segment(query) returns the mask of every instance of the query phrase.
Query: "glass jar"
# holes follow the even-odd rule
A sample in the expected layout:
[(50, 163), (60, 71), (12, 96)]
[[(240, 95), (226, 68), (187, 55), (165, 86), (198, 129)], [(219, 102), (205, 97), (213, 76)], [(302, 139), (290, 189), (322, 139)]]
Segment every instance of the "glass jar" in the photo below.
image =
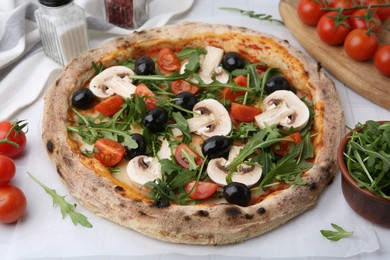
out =
[(40, 6), (35, 12), (36, 19), (39, 29), (40, 36), (42, 41), (43, 49), (45, 54), (61, 65), (64, 66), (79, 54), (88, 50), (89, 48), (86, 19), (83, 9), (75, 4), (74, 4), (73, 0), (39, 0)]
[(130, 29), (135, 29), (140, 27), (144, 23), (148, 20), (149, 16), (149, 0), (105, 0), (106, 17), (108, 22), (116, 25), (123, 28)]

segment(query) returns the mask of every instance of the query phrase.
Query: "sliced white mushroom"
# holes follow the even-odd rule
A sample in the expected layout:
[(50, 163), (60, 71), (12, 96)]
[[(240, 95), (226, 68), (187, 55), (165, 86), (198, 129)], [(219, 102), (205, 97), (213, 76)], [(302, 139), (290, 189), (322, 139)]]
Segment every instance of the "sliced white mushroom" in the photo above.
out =
[(207, 52), (203, 61), (200, 65), (199, 75), (202, 80), (205, 84), (209, 84), (213, 82), (213, 81), (212, 77), (215, 76), (218, 81), (222, 83), (227, 83), (229, 79), (229, 76), (223, 68), (219, 66), (223, 57), (224, 53), (223, 49), (211, 46), (208, 46), (205, 48)]
[(161, 141), (161, 144), (160, 149), (157, 153), (157, 157), (161, 160), (162, 159), (170, 159), (172, 154), (172, 151), (170, 147), (169, 143), (166, 138), (158, 137), (159, 141)]
[(148, 182), (162, 177), (161, 170), (161, 165), (156, 157), (148, 157), (144, 155), (140, 155), (130, 160), (127, 166), (127, 173), (131, 182), (136, 186), (140, 188)]
[(293, 92), (285, 90), (280, 90), (274, 92), (265, 98), (263, 104), (263, 112), (255, 117), (255, 121), (258, 126), (262, 129), (266, 127), (266, 125), (270, 125), (274, 124), (282, 126), (286, 130), (292, 127), (296, 129), (296, 130), (300, 130), (305, 127), (309, 120), (310, 113), (308, 108)]
[(132, 84), (132, 80), (130, 76), (134, 75), (134, 71), (125, 66), (114, 66), (106, 69), (94, 77), (91, 81), (89, 85), (89, 89), (93, 92), (94, 95), (100, 98), (106, 98), (115, 94), (115, 93), (125, 98), (130, 97), (135, 91), (136, 86)]
[[(232, 146), (229, 153), (229, 160), (222, 158), (211, 159), (207, 167), (207, 171), (208, 175), (212, 181), (222, 186), (227, 186), (226, 178), (230, 171), (226, 167), (239, 153), (239, 151), (244, 147), (240, 146)], [(232, 173), (232, 181), (242, 183), (248, 186), (252, 186), (257, 183), (260, 179), (262, 174), (262, 169), (260, 165), (256, 163), (252, 164), (247, 164), (243, 163), (237, 167), (237, 171)]]

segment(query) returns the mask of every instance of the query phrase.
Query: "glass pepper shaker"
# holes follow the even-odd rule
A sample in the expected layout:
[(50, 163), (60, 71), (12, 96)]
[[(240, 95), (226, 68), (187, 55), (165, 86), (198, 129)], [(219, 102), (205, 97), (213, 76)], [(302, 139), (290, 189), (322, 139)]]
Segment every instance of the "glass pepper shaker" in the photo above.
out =
[(149, 0), (105, 0), (106, 17), (108, 22), (116, 25), (123, 28), (130, 29), (135, 29), (141, 26), (149, 17)]
[(40, 36), (42, 41), (43, 49), (45, 54), (61, 65), (64, 66), (79, 54), (88, 50), (89, 48), (86, 19), (85, 17), (84, 10), (73, 2), (73, 0), (39, 0), (40, 6), (35, 12), (36, 19), (39, 29)]

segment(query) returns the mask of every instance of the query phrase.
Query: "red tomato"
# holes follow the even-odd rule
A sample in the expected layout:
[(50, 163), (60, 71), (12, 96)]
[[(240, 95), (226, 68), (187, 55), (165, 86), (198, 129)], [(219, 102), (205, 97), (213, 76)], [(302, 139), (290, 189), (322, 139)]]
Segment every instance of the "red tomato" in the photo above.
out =
[[(223, 91), (223, 100), (226, 100), (235, 101), (235, 99), (241, 96), (243, 96), (247, 93), (244, 91), (233, 91), (229, 88), (224, 88)], [(234, 80), (236, 84), (243, 87), (247, 87), (248, 81), (247, 82), (247, 77), (242, 75), (240, 75), (236, 77), (235, 76)]]
[[(352, 29), (369, 29), (374, 28), (372, 31), (376, 33), (379, 33), (381, 29), (381, 21), (378, 15), (376, 14), (371, 14), (367, 12), (367, 9), (358, 9), (352, 13), (350, 19), (349, 18), (350, 24)], [(372, 17), (370, 18), (369, 18), (368, 27), (366, 19), (368, 19), (368, 17)]]
[(94, 150), (94, 157), (102, 163), (103, 165), (108, 166), (113, 166), (120, 162), (124, 156), (125, 152), (125, 149), (123, 145), (113, 140), (105, 138), (101, 138), (95, 143)]
[(355, 60), (360, 61), (364, 61), (370, 59), (375, 53), (378, 47), (378, 40), (376, 36), (372, 34), (367, 34), (367, 31), (363, 29), (353, 29), (347, 36), (344, 42), (344, 49), (348, 56)]
[(200, 166), (203, 162), (202, 158), (194, 151), (186, 145), (182, 143), (183, 144), (178, 145), (175, 151), (175, 158), (178, 164), (184, 168), (188, 169), (190, 165), (189, 164), (188, 160), (182, 155), (182, 150), (184, 150), (189, 154), (193, 156), (194, 158), (195, 163)]
[(177, 95), (183, 92), (189, 92), (193, 94), (195, 94), (199, 92), (199, 88), (195, 86), (184, 80), (179, 80), (171, 82), (171, 89), (174, 94)]
[(255, 116), (259, 115), (261, 113), (261, 109), (253, 106), (248, 106), (244, 105), (234, 102), (232, 102), (231, 109), (231, 116), (236, 120), (242, 122), (251, 122), (253, 121)]
[(14, 161), (8, 157), (3, 155), (0, 155), (0, 186), (4, 186), (8, 184), (14, 176), (15, 174), (15, 170), (16, 170)]
[(390, 44), (385, 44), (387, 45), (384, 45), (378, 49), (374, 57), (374, 63), (377, 69), (382, 73), (387, 76), (390, 76)]
[[(374, 9), (376, 9), (376, 13), (379, 17), (382, 22), (385, 22), (390, 16), (390, 7), (381, 7), (379, 8), (372, 8), (369, 10)], [(385, 4), (389, 4), (390, 2), (390, 0), (367, 0), (363, 3), (366, 5), (370, 5)]]
[[(353, 0), (333, 0), (329, 3), (329, 7), (334, 8), (349, 8), (354, 6), (354, 4)], [(348, 11), (343, 11), (344, 14), (349, 14), (353, 12), (353, 10), (346, 10)]]
[(117, 95), (114, 95), (102, 101), (94, 107), (96, 110), (103, 114), (107, 116), (111, 116), (115, 114), (121, 109), (124, 102), (124, 100), (121, 96)]
[[(331, 12), (327, 13), (321, 17), (317, 25), (317, 32), (322, 41), (330, 45), (339, 45), (343, 43), (347, 35), (351, 30), (349, 27), (349, 23), (348, 19), (344, 16), (338, 16), (338, 14), (335, 10)], [(345, 20), (337, 26), (335, 20), (339, 19)]]
[(12, 223), (16, 221), (22, 217), (25, 212), (27, 203), (26, 198), (23, 192), (18, 188), (14, 186), (10, 185), (0, 187), (0, 223)]
[(170, 72), (179, 70), (181, 67), (181, 62), (180, 60), (173, 51), (167, 48), (162, 48), (159, 52), (157, 56), (157, 62), (160, 68), (166, 71), (170, 71)]
[[(208, 198), (209, 197), (215, 193), (219, 186), (216, 183), (204, 182), (199, 181), (197, 184), (195, 181), (192, 181), (185, 185), (185, 189), (188, 194), (189, 192), (189, 197), (193, 199), (199, 200)], [(193, 189), (194, 185), (196, 185), (195, 188), (194, 187)]]
[(10, 157), (18, 156), (24, 149), (26, 145), (26, 139), (25, 132), (23, 132), (23, 128), (27, 125), (21, 122), (22, 121), (16, 122), (2, 121), (4, 122), (0, 122), (0, 154)]
[(301, 136), (299, 132), (297, 132), (285, 137), (284, 138), (292, 140), (294, 142), (288, 141), (282, 141), (276, 144), (272, 144), (271, 148), (274, 152), (276, 154), (283, 156), (289, 151), (291, 143), (293, 143), (296, 145), (300, 143), (301, 141)]
[(148, 111), (156, 107), (158, 102), (159, 101), (155, 98), (152, 97), (156, 95), (143, 83), (139, 83), (141, 84), (137, 85), (135, 92), (136, 95), (143, 97), (145, 97), (144, 101), (147, 109)]
[(297, 11), (298, 15), (302, 22), (308, 25), (313, 26), (317, 25), (317, 24), (319, 20), (326, 12), (321, 10), (324, 6), (321, 2), (319, 3), (312, 0), (300, 0), (299, 5), (298, 3)]

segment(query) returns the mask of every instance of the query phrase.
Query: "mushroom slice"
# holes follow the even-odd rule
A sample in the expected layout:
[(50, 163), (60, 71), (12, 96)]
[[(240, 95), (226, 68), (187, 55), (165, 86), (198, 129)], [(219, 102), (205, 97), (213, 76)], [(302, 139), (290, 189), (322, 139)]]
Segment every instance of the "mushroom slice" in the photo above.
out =
[(215, 135), (221, 135), (225, 136), (229, 134), (232, 128), (231, 120), (228, 112), (224, 106), (221, 103), (214, 99), (204, 99), (196, 104), (193, 109), (195, 113), (194, 117), (187, 120), (189, 126), (190, 132), (195, 132), (205, 138), (208, 138)]
[(160, 137), (157, 139), (161, 142), (161, 146), (160, 149), (157, 153), (157, 156), (160, 160), (165, 159), (171, 159), (172, 153), (169, 143), (166, 138)]
[(93, 92), (94, 95), (100, 98), (106, 98), (116, 93), (124, 98), (130, 97), (135, 91), (136, 86), (132, 84), (132, 80), (130, 76), (134, 75), (134, 71), (124, 66), (114, 66), (106, 69), (94, 77), (91, 81), (89, 85), (89, 89)]
[(263, 110), (264, 112), (256, 116), (255, 119), (256, 124), (262, 129), (266, 127), (266, 125), (270, 125), (274, 124), (282, 126), (286, 130), (292, 127), (297, 130), (300, 130), (305, 127), (309, 120), (310, 113), (308, 108), (293, 92), (285, 90), (279, 90), (274, 92), (265, 98), (263, 104)]
[(156, 157), (148, 157), (144, 155), (140, 155), (130, 160), (127, 166), (127, 173), (131, 182), (136, 186), (140, 188), (148, 182), (153, 181), (162, 177), (161, 170), (161, 165)]
[[(228, 77), (227, 73), (220, 66), (219, 70), (218, 67), (221, 62), (223, 57), (224, 51), (223, 49), (211, 46), (206, 46), (206, 49), (207, 53), (200, 67), (199, 75), (202, 80), (205, 84), (209, 84), (213, 82), (212, 77), (215, 76), (219, 82), (218, 78), (224, 81), (225, 81), (226, 76)], [(227, 81), (225, 82), (220, 82), (223, 83), (227, 83)], [(222, 75), (225, 74), (227, 75)]]

